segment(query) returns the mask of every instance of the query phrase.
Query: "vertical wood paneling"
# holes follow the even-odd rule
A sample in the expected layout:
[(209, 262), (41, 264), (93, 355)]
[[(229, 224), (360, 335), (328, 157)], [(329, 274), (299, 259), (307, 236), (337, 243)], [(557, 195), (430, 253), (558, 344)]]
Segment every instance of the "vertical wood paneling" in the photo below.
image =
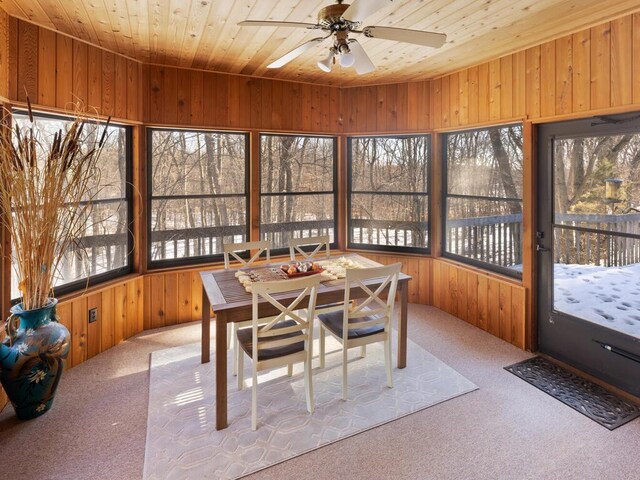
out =
[(572, 78), (573, 82), (572, 111), (579, 112), (589, 110), (591, 105), (590, 100), (591, 90), (590, 81), (591, 77), (590, 60), (590, 30), (584, 30), (573, 35), (572, 43), (573, 61), (573, 74)]
[(556, 54), (555, 41), (551, 41), (541, 45), (540, 52), (540, 90), (541, 94), (540, 101), (540, 113), (542, 117), (551, 116), (555, 115), (556, 97), (556, 62), (555, 58)]
[(102, 302), (102, 293), (97, 293), (87, 296), (87, 323), (88, 321), (88, 311), (91, 309), (97, 309), (97, 320), (88, 324), (87, 329), (87, 358), (91, 358), (100, 353), (101, 349)]
[(72, 302), (72, 345), (71, 352), (74, 366), (84, 362), (87, 358), (87, 334), (88, 330), (87, 315), (87, 297), (82, 297)]
[[(10, 52), (11, 36), (10, 17), (0, 8), (0, 95), (7, 98), (10, 97), (9, 81), (10, 73), (10, 65), (9, 67)], [(0, 399), (0, 405), (4, 404), (3, 403), (2, 399)]]
[(38, 95), (37, 99), (31, 99), (44, 106), (56, 106), (56, 62), (57, 58), (56, 47), (56, 33), (52, 31), (44, 29), (39, 29), (38, 34), (38, 50), (37, 54), (38, 62)]
[(513, 78), (513, 59), (511, 55), (500, 58), (500, 117), (503, 119), (507, 119), (513, 117), (513, 91), (514, 87)]
[(102, 107), (101, 111), (102, 115), (111, 116), (115, 115), (115, 96), (116, 82), (115, 59), (115, 55), (110, 52), (102, 51), (101, 64), (102, 75), (101, 88)]
[(540, 102), (540, 47), (538, 46), (526, 50), (525, 56), (526, 56), (525, 94), (526, 100), (526, 113), (531, 118), (536, 118), (540, 116), (541, 109)]
[(573, 108), (573, 36), (568, 36), (560, 39), (556, 40), (555, 67), (556, 84), (555, 88), (556, 92), (556, 97), (555, 114), (564, 114), (571, 113)]
[(88, 90), (87, 95), (87, 103), (89, 108), (95, 109), (101, 114), (102, 106), (102, 51), (95, 47), (89, 46), (87, 50), (88, 70), (88, 81), (87, 86)]
[(55, 66), (56, 96), (55, 104), (57, 108), (69, 109), (73, 101), (73, 40), (69, 37), (62, 35), (56, 35), (56, 62)]
[(479, 108), (480, 107), (479, 100), (479, 66), (474, 66), (469, 69), (468, 79), (469, 83), (468, 102), (468, 124), (474, 124), (479, 122)]
[(632, 77), (633, 83), (633, 102), (639, 104), (640, 104), (640, 12), (633, 14), (633, 37), (632, 41), (633, 43), (632, 47), (633, 69)]
[[(128, 114), (127, 109), (128, 69), (127, 59), (118, 55), (114, 57), (115, 62), (114, 69), (115, 67), (114, 100), (114, 114), (116, 118), (127, 118)], [(132, 96), (131, 100), (135, 103), (135, 96)], [(134, 91), (137, 92), (137, 86), (134, 86)]]
[(611, 55), (610, 44), (611, 30), (609, 22), (592, 28), (591, 33), (591, 109), (605, 108), (610, 106), (610, 94), (611, 86), (610, 65)]
[(479, 116), (478, 118), (480, 122), (487, 122), (490, 117), (490, 102), (491, 94), (489, 68), (489, 63), (483, 63), (478, 66), (478, 90)]
[(632, 72), (633, 68), (632, 47), (632, 31), (633, 19), (630, 15), (611, 21), (611, 106), (616, 106), (627, 105), (631, 103), (633, 95), (632, 90)]
[(489, 120), (499, 120), (501, 117), (501, 76), (500, 72), (501, 64), (500, 59), (489, 61)]
[(460, 125), (460, 95), (461, 97), (459, 81), (460, 79), (458, 74), (453, 74), (448, 76), (449, 80), (449, 125), (452, 127), (456, 127)]
[(107, 350), (115, 345), (115, 331), (114, 300), (113, 289), (107, 289), (102, 292), (101, 305), (101, 351)]
[(27, 95), (34, 100), (38, 98), (38, 36), (39, 30), (37, 26), (24, 22), (20, 22), (18, 28), (18, 36), (17, 53), (19, 59), (17, 63), (18, 68), (17, 99), (20, 101), (26, 101)]

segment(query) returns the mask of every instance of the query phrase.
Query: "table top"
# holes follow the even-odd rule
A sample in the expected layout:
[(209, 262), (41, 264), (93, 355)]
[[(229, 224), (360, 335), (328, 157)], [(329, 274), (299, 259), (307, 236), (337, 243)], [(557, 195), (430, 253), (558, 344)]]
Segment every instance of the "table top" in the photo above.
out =
[[(254, 270), (278, 267), (285, 263), (291, 263), (287, 259), (276, 263), (262, 264), (224, 270), (205, 271), (200, 273), (204, 290), (209, 298), (212, 309), (216, 312), (242, 307), (246, 307), (252, 305), (252, 294), (247, 292), (244, 287), (234, 275), (239, 270)], [(319, 298), (331, 294), (344, 291), (345, 279), (328, 280), (321, 283), (317, 293)], [(344, 257), (349, 258), (371, 267), (381, 266), (382, 265), (355, 253), (330, 256), (329, 259), (336, 259)], [(294, 298), (298, 295), (294, 292), (287, 292), (273, 298), (284, 299), (290, 296)], [(399, 278), (399, 282), (411, 280), (411, 276), (401, 273)], [(324, 256), (315, 260), (327, 260)]]

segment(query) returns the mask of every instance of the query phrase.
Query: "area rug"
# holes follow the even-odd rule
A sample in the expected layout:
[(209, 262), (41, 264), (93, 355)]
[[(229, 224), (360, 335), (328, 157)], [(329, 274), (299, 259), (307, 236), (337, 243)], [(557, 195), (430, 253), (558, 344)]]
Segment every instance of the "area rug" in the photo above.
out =
[(311, 416), (306, 410), (302, 364), (295, 365), (293, 378), (286, 375), (286, 368), (275, 370), (259, 376), (258, 399), (258, 430), (251, 432), (251, 387), (250, 361), (246, 361), (246, 389), (237, 390), (236, 377), (229, 375), (228, 417), (229, 427), (221, 431), (215, 431), (215, 383), (214, 362), (202, 365), (200, 361), (200, 344), (193, 344), (154, 352), (151, 357), (148, 419), (144, 471), (144, 479), (224, 479), (241, 477), (326, 445), (475, 390), (477, 386), (415, 343), (408, 341), (407, 368), (393, 371), (394, 388), (387, 388), (382, 345), (369, 345), (365, 357), (361, 359), (358, 348), (349, 353), (349, 400), (341, 400), (341, 355), (338, 343), (327, 337), (326, 368), (318, 369), (318, 359), (314, 358), (315, 411)]
[(614, 429), (640, 416), (640, 408), (636, 405), (596, 384), (562, 368), (541, 357), (537, 356), (515, 364), (505, 367), (505, 369), (551, 396), (610, 430)]

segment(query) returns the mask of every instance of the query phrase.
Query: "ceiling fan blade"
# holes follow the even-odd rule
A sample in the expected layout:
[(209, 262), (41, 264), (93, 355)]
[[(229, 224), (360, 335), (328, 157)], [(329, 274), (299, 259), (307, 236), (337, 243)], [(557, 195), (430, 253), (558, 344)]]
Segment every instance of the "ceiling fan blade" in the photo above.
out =
[(283, 66), (296, 58), (314, 46), (320, 43), (328, 37), (319, 37), (310, 40), (302, 44), (297, 47), (273, 62), (266, 67), (268, 68), (279, 68)]
[(397, 28), (376, 26), (369, 26), (362, 29), (365, 37), (391, 40), (408, 43), (416, 44), (429, 47), (440, 48), (446, 41), (446, 35), (439, 33)]
[(353, 22), (358, 22), (360, 23), (366, 18), (382, 8), (392, 3), (394, 0), (354, 0), (345, 11), (342, 16), (343, 19)]
[(247, 20), (238, 23), (239, 26), (254, 26), (259, 27), (263, 26), (272, 27), (293, 27), (298, 28), (319, 29), (323, 26), (315, 24), (300, 22), (273, 21)]
[(351, 54), (355, 57), (354, 68), (359, 75), (369, 73), (375, 70), (375, 66), (367, 54), (357, 40), (353, 39), (349, 39), (349, 47)]

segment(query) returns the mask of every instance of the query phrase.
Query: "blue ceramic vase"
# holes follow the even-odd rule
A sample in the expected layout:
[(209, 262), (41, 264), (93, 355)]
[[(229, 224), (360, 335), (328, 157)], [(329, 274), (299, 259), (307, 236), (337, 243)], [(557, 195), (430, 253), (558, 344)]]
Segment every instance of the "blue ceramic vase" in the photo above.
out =
[(22, 310), (22, 304), (15, 305), (10, 309), (11, 314), (6, 323), (7, 336), (0, 345), (0, 381), (14, 408), (18, 418), (25, 420), (37, 417), (48, 411), (53, 402), (56, 390), (64, 368), (63, 362), (69, 353), (70, 345), (70, 334), (66, 327), (58, 322), (55, 311), (57, 303), (56, 299), (51, 298), (45, 307), (32, 310)]

